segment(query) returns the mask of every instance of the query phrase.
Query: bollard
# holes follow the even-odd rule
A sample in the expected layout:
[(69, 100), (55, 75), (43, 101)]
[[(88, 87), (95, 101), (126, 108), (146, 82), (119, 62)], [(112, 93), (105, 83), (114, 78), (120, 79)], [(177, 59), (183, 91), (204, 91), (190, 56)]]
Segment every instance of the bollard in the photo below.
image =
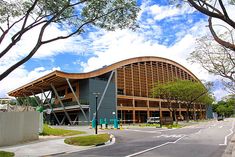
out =
[(96, 126), (96, 120), (94, 118), (92, 121), (92, 128), (95, 128)]
[(114, 122), (114, 129), (118, 129), (118, 121), (115, 117)]

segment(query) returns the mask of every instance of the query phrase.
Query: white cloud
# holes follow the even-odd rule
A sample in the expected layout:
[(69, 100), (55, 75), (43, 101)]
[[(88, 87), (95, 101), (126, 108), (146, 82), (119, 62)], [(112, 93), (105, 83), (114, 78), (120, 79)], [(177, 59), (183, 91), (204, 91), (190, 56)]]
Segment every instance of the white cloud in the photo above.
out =
[(31, 71), (27, 71), (23, 66), (21, 66), (14, 71), (8, 76), (0, 82), (0, 97), (7, 97), (7, 93), (23, 85), (47, 74), (55, 70), (60, 70), (60, 68), (58, 67), (53, 68), (49, 70), (47, 70), (43, 67), (38, 67)]
[(161, 20), (167, 18), (169, 18), (177, 16), (186, 14), (190, 14), (194, 12), (195, 10), (186, 3), (181, 7), (177, 7), (174, 5), (161, 6), (157, 5), (153, 5), (148, 8), (148, 11), (149, 9), (151, 15), (153, 15), (155, 20)]
[(217, 101), (219, 101), (224, 97), (228, 95), (228, 93), (224, 88), (220, 88), (213, 91), (215, 97)]
[[(14, 46), (12, 48), (7, 54), (0, 59), (0, 72), (4, 71), (11, 66), (16, 63), (27, 55), (28, 55), (35, 45), (37, 41), (39, 32), (40, 32), (41, 26), (38, 26), (29, 31), (23, 35), (20, 41)], [(81, 46), (84, 41), (82, 37), (80, 36), (76, 36), (63, 40), (54, 41), (54, 42), (43, 45), (37, 51), (33, 58), (46, 58), (55, 56), (59, 54), (60, 53), (68, 52), (70, 53), (79, 54), (84, 51), (84, 46)], [(48, 26), (48, 27), (45, 31), (43, 38), (43, 41), (54, 38), (58, 36), (66, 35), (68, 33), (67, 30), (63, 30), (59, 29), (57, 24), (52, 24)], [(1, 44), (0, 48), (0, 52), (1, 51), (7, 47), (10, 42), (11, 44), (11, 37), (21, 28), (19, 23), (9, 32)], [(29, 19), (30, 21), (33, 19)], [(3, 25), (5, 24), (1, 24), (1, 26)]]

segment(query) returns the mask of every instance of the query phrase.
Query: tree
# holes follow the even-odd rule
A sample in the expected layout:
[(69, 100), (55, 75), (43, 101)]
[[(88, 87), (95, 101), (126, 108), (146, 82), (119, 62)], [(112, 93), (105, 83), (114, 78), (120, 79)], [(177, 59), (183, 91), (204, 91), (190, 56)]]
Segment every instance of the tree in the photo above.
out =
[[(1, 30), (0, 39), (0, 45), (5, 40), (8, 35), (11, 39), (7, 46), (1, 49), (0, 58), (6, 55), (25, 35), (27, 33), (36, 28), (40, 29), (37, 39), (30, 52), (19, 61), (15, 63), (9, 68), (4, 71), (0, 76), (0, 81), (8, 75), (15, 69), (29, 60), (37, 51), (41, 46), (55, 41), (69, 38), (76, 35), (80, 35), (85, 32), (93, 26), (109, 30), (114, 30), (118, 28), (122, 29), (127, 28), (135, 28), (136, 24), (135, 22), (139, 8), (136, 4), (136, 0), (80, 0), (76, 1), (66, 0), (16, 0), (12, 1), (4, 0), (0, 0), (0, 32)], [(57, 35), (50, 39), (45, 39), (44, 37), (47, 32), (47, 30), (51, 25), (55, 25), (63, 30), (67, 30), (67, 34), (63, 35)]]
[[(181, 91), (180, 89), (179, 94), (181, 94), (181, 98), (184, 103), (185, 103), (186, 107), (186, 117), (188, 122), (189, 120), (189, 111), (191, 107), (192, 109), (192, 105), (196, 104), (200, 104), (205, 106), (205, 109), (207, 109), (207, 105), (209, 105), (214, 101), (212, 97), (209, 92), (212, 85), (211, 83), (206, 84), (206, 88), (202, 83), (198, 82), (194, 82), (189, 80), (182, 80), (181, 87), (182, 85)], [(193, 114), (194, 120), (195, 118), (195, 114)]]
[(216, 113), (220, 116), (230, 117), (234, 112), (234, 103), (235, 101), (233, 100), (229, 100), (225, 101), (220, 101), (212, 106), (214, 106), (214, 111), (216, 111)]
[[(232, 33), (233, 30), (234, 32), (235, 26), (235, 22), (231, 17), (235, 15), (230, 15), (226, 7), (230, 5), (235, 5), (235, 0), (186, 0), (190, 5), (203, 14), (207, 16), (208, 16), (208, 25), (210, 32), (213, 37), (215, 41), (224, 47), (229, 49), (233, 51), (234, 53), (235, 49), (235, 44), (233, 40), (229, 40), (228, 38), (222, 38), (225, 36), (221, 36), (220, 32), (217, 32), (215, 29), (216, 26), (219, 26), (224, 28), (228, 31), (226, 32)], [(180, 0), (169, 0), (172, 2), (177, 3), (178, 7), (179, 6), (186, 1)], [(218, 20), (224, 24), (221, 25), (213, 25), (212, 20), (214, 19)], [(232, 35), (234, 34), (229, 34)]]
[(222, 76), (226, 80), (222, 80), (223, 83), (228, 91), (232, 93), (235, 93), (235, 55), (234, 51), (231, 51), (230, 49), (223, 47), (215, 42), (211, 37), (205, 36), (197, 40), (196, 44), (195, 51), (191, 53), (189, 58), (187, 59), (192, 63), (197, 63), (199, 64), (206, 70), (210, 73), (216, 75)]
[(165, 100), (166, 100), (167, 107), (171, 113), (171, 114), (173, 113), (176, 123), (177, 125), (178, 121), (177, 116), (176, 117), (177, 106), (173, 104), (174, 102), (175, 95), (174, 90), (175, 92), (174, 85), (171, 83), (173, 82), (168, 82), (164, 84), (156, 84), (152, 90), (152, 96), (155, 97), (159, 97)]
[(177, 107), (171, 104), (174, 102), (178, 104), (185, 104), (186, 106), (186, 118), (188, 122), (189, 120), (189, 111), (191, 107), (192, 109), (192, 105), (197, 104), (204, 104), (204, 105), (212, 103), (213, 99), (212, 98), (208, 93), (208, 90), (202, 83), (189, 80), (183, 80), (177, 79), (172, 82), (156, 85), (153, 89), (152, 93), (154, 97), (158, 96), (163, 99), (166, 99), (168, 105), (169, 111), (174, 113), (175, 119), (177, 119), (176, 115)]
[(18, 103), (18, 105), (23, 106), (30, 106), (35, 107), (40, 105), (38, 103), (42, 102), (41, 101), (39, 97), (37, 96), (35, 97), (20, 97), (16, 99)]

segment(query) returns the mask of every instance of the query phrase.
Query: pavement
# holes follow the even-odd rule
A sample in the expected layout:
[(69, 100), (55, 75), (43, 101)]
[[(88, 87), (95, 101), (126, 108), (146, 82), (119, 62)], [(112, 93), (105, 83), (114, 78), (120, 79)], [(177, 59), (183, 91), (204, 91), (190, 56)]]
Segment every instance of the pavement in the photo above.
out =
[[(15, 157), (36, 157), (41, 156), (39, 157), (46, 156), (56, 156), (60, 154), (64, 154), (69, 153), (76, 152), (80, 151), (94, 148), (96, 146), (77, 146), (69, 145), (64, 143), (64, 139), (69, 137), (49, 136), (39, 136), (39, 140), (34, 141), (15, 145), (12, 146), (0, 147), (0, 150), (4, 151), (13, 152), (15, 153)], [(88, 134), (74, 135), (77, 136), (84, 136), (94, 134), (94, 129), (89, 129), (89, 127), (87, 126), (80, 126), (82, 127), (74, 126), (55, 126), (53, 127), (74, 130), (84, 131)]]
[(230, 141), (223, 154), (222, 157), (235, 157), (235, 135), (234, 133)]

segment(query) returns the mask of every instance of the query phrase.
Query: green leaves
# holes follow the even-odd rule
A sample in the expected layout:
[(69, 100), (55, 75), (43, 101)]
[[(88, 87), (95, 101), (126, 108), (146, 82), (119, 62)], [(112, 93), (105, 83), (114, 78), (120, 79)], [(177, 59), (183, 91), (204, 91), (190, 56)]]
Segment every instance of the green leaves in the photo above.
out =
[(209, 95), (207, 90), (203, 85), (202, 83), (189, 80), (182, 80), (176, 79), (175, 81), (166, 83), (164, 84), (157, 85), (153, 88), (152, 93), (154, 97), (158, 97), (175, 101), (188, 102), (192, 103), (193, 102), (209, 103), (209, 104), (213, 102), (213, 98), (210, 96)]
[(213, 111), (216, 112), (217, 112), (217, 114), (226, 116), (227, 117), (231, 116), (234, 112), (235, 106), (234, 107), (235, 103), (235, 99), (229, 99), (225, 101), (219, 101), (218, 103), (214, 104), (213, 105)]
[(139, 8), (134, 0), (98, 0), (100, 1), (94, 0), (90, 0), (85, 3), (85, 7), (82, 10), (82, 15), (85, 21), (89, 21), (90, 20), (95, 19), (92, 24), (101, 28), (104, 28), (108, 30), (114, 30), (118, 28), (122, 29), (125, 28), (129, 27), (133, 28), (135, 25), (135, 19), (137, 18), (137, 14), (140, 9)]
[(5, 0), (0, 0), (0, 23), (4, 23), (5, 22), (11, 18), (13, 18), (23, 15), (25, 12), (25, 8), (27, 8), (27, 4), (29, 3), (16, 1), (11, 2), (3, 1)]

